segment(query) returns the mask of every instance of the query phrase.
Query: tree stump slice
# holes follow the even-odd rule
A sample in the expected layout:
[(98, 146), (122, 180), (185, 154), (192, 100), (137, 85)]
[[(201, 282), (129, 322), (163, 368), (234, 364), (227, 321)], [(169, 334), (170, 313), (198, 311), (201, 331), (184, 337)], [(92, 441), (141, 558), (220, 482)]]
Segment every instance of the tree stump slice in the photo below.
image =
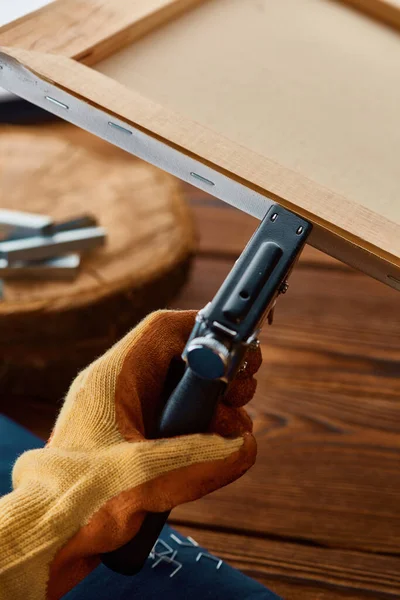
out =
[(107, 245), (83, 256), (80, 274), (74, 282), (48, 281), (4, 281), (4, 298), (0, 303), (0, 383), (3, 396), (27, 394), (47, 398), (54, 398), (64, 394), (76, 373), (109, 347), (152, 310), (166, 306), (186, 281), (195, 247), (195, 236), (193, 222), (176, 179), (98, 139), (69, 126), (62, 125), (38, 129), (9, 127), (0, 129), (0, 207), (49, 215), (58, 221), (86, 213), (92, 213), (107, 231)]

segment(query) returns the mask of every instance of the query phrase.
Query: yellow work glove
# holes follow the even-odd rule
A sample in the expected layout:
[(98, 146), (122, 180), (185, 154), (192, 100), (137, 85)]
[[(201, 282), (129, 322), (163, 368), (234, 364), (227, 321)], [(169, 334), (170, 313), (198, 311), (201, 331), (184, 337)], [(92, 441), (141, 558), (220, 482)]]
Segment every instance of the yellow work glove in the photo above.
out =
[(48, 444), (44, 449), (28, 451), (19, 458), (13, 470), (13, 492), (0, 499), (0, 600), (55, 600), (63, 596), (99, 564), (99, 554), (117, 549), (132, 538), (139, 529), (147, 511), (162, 512), (182, 503), (194, 500), (238, 478), (254, 463), (256, 450), (249, 417), (240, 406), (250, 400), (255, 390), (254, 374), (261, 361), (260, 352), (252, 352), (246, 368), (238, 377), (217, 412), (212, 429), (214, 433), (148, 441), (143, 435), (160, 413), (160, 397), (170, 360), (181, 353), (194, 323), (194, 312), (159, 312), (150, 316), (100, 358), (83, 371), (72, 384)]

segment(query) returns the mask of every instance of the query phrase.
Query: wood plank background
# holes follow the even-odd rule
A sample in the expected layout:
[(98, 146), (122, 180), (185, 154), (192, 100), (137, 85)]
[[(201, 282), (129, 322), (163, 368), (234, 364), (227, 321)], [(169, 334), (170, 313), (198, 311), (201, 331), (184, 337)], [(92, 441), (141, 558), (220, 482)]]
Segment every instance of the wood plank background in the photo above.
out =
[[(259, 447), (258, 463), (241, 481), (198, 502), (181, 507), (173, 513), (173, 522), (235, 566), (264, 583), (287, 599), (396, 598), (400, 597), (400, 402), (400, 341), (399, 296), (393, 291), (311, 248), (306, 248), (290, 283), (289, 292), (279, 300), (273, 326), (265, 328), (261, 338), (264, 362), (258, 377), (258, 393), (251, 406)], [(202, 307), (215, 292), (257, 225), (255, 220), (188, 187), (200, 234), (199, 252), (191, 282), (175, 305), (181, 308)]]
[[(289, 292), (279, 300), (273, 326), (265, 328), (261, 338), (264, 361), (258, 377), (258, 392), (250, 408), (259, 446), (257, 465), (238, 482), (200, 501), (181, 507), (172, 513), (172, 523), (184, 533), (189, 534), (234, 566), (262, 582), (287, 600), (379, 599), (400, 597), (400, 345), (399, 293), (307, 247), (290, 282)], [(199, 233), (199, 249), (190, 283), (174, 303), (175, 308), (200, 308), (213, 296), (257, 225), (257, 221), (186, 185), (186, 195), (192, 206)], [(0, 409), (42, 436), (47, 437), (60, 401), (50, 405), (33, 398), (10, 402), (2, 398)]]

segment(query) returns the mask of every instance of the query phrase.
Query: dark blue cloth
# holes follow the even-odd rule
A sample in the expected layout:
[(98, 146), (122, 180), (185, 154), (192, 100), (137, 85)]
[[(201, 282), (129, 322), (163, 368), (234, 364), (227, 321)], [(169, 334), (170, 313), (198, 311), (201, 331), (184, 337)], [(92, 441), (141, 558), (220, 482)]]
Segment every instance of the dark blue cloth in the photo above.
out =
[[(149, 558), (145, 566), (139, 574), (134, 577), (122, 576), (112, 572), (102, 565), (95, 570), (83, 581), (64, 597), (64, 600), (151, 600), (160, 598), (167, 600), (280, 600), (277, 596), (260, 584), (224, 563), (218, 568), (218, 561), (201, 548), (193, 545), (176, 531), (167, 526), (163, 529), (162, 538), (171, 550), (159, 543), (156, 548), (157, 555), (153, 558)], [(0, 496), (11, 491), (11, 468), (16, 458), (25, 450), (42, 447), (43, 442), (5, 417), (0, 414)], [(163, 560), (156, 564), (162, 552), (168, 557), (177, 549), (176, 564)], [(190, 545), (182, 547), (171, 535)], [(182, 566), (173, 577), (169, 577), (180, 563)], [(205, 554), (196, 560), (201, 552)]]
[(13, 465), (19, 455), (29, 449), (39, 448), (43, 446), (43, 441), (38, 438), (6, 417), (0, 414), (0, 497), (8, 493), (11, 489), (11, 473)]

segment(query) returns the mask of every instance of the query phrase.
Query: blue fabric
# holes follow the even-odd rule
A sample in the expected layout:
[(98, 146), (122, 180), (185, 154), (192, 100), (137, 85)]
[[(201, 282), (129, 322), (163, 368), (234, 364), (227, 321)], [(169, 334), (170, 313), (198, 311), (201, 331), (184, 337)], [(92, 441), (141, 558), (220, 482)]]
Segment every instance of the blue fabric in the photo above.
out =
[(0, 496), (7, 494), (11, 489), (11, 473), (13, 465), (18, 456), (28, 449), (39, 448), (43, 446), (43, 441), (38, 438), (6, 417), (0, 414)]
[[(131, 578), (116, 574), (101, 565), (76, 587), (64, 597), (64, 600), (151, 600), (159, 598), (167, 600), (280, 600), (277, 596), (260, 584), (224, 563), (218, 568), (218, 560), (213, 559), (204, 549), (193, 545), (176, 531), (166, 525), (161, 537), (171, 550), (158, 543), (156, 549), (157, 555), (153, 558), (149, 558), (145, 566), (139, 574)], [(4, 416), (0, 415), (0, 496), (11, 491), (11, 468), (16, 458), (25, 450), (42, 447), (43, 442)], [(169, 563), (165, 559), (155, 564), (162, 552), (168, 552), (164, 556), (169, 556), (177, 549), (176, 563)], [(170, 535), (174, 535), (190, 546), (181, 546)], [(170, 576), (180, 563), (182, 566), (174, 576)], [(201, 551), (205, 554), (196, 561)]]
[[(174, 550), (179, 550), (175, 559), (183, 566), (171, 579), (170, 575), (176, 570), (176, 565), (163, 561), (153, 568), (157, 559), (148, 559), (146, 565), (139, 574), (132, 578), (116, 574), (112, 572), (102, 565), (94, 571), (70, 593), (66, 595), (64, 600), (82, 600), (86, 599), (107, 600), (111, 599), (126, 600), (152, 600), (160, 598), (167, 600), (279, 600), (277, 596), (260, 584), (224, 563), (217, 570), (218, 562), (204, 556), (197, 563), (196, 559), (200, 552), (208, 553), (204, 549), (197, 547), (182, 547), (170, 538), (170, 534), (174, 534), (183, 541), (186, 541), (179, 533), (165, 525), (161, 538)], [(165, 550), (161, 546), (161, 552)]]

